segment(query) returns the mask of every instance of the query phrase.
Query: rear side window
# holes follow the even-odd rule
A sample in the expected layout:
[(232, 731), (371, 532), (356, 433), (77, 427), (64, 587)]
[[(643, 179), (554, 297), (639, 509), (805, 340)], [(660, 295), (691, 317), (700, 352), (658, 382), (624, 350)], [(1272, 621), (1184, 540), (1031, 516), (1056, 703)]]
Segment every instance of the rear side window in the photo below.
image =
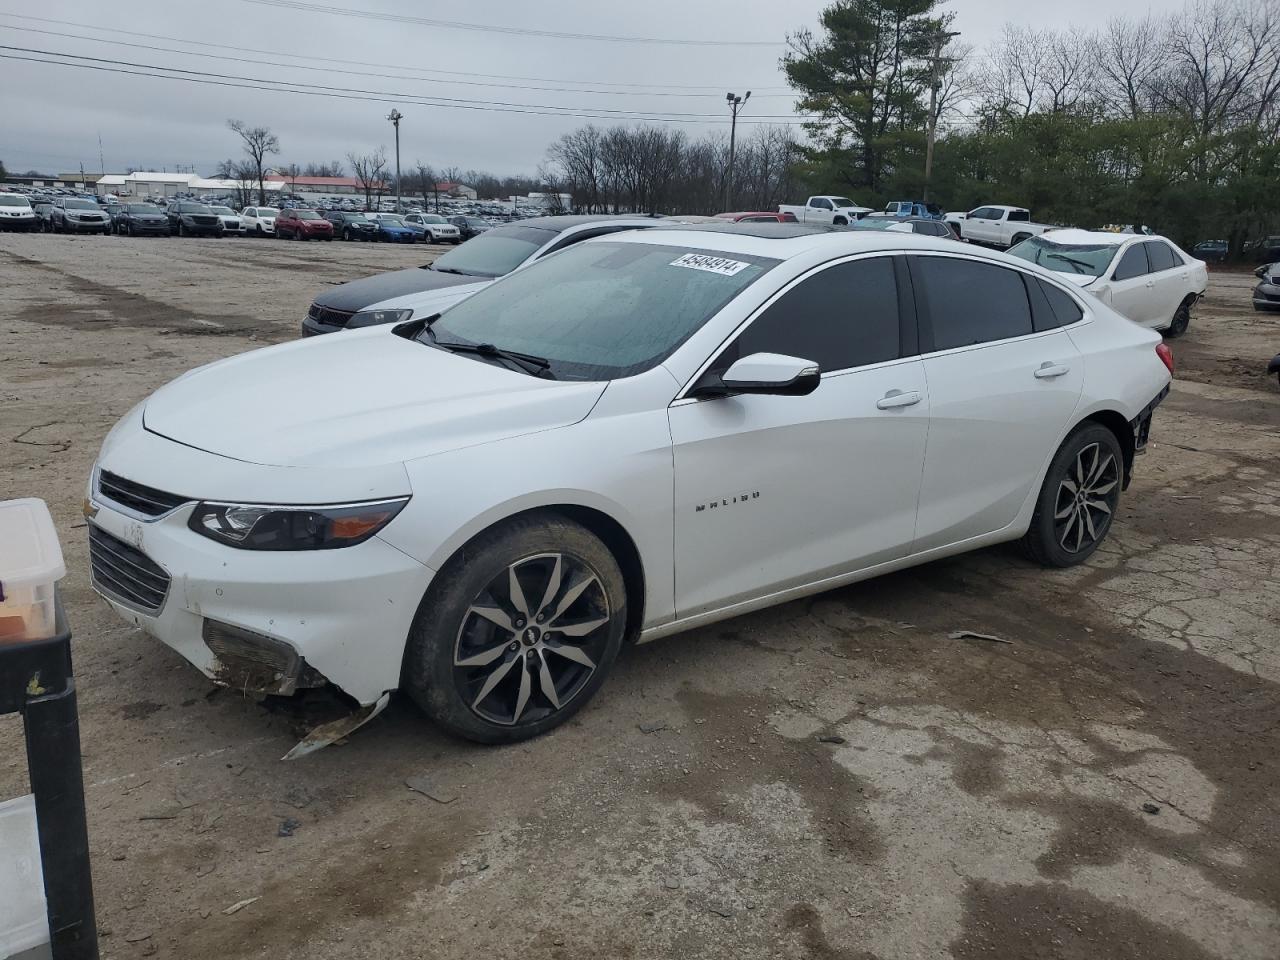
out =
[(1066, 326), (1083, 319), (1083, 312), (1074, 299), (1064, 292), (1051, 284), (1037, 280), (1060, 326)]
[(1172, 249), (1165, 243), (1158, 241), (1148, 241), (1143, 244), (1146, 248), (1151, 271), (1156, 272), (1172, 269), (1179, 264)]
[(1008, 214), (1007, 221), (1025, 222), (1029, 222), (1030, 218), (1029, 212), (1024, 210), (1011, 210)]
[(1113, 275), (1115, 280), (1120, 281), (1131, 279), (1147, 274), (1150, 270), (1146, 250), (1146, 244), (1139, 243), (1132, 246), (1124, 253)]
[(834, 265), (802, 281), (763, 312), (715, 364), (725, 368), (736, 360), (761, 351), (815, 361), (823, 371), (839, 370), (895, 359), (900, 355), (899, 306), (893, 260), (887, 256)]
[(1019, 272), (991, 264), (956, 258), (930, 257), (913, 257), (911, 263), (916, 290), (923, 293), (932, 330), (932, 350), (943, 350), (1000, 340), (1032, 333), (1034, 328), (1028, 296)]

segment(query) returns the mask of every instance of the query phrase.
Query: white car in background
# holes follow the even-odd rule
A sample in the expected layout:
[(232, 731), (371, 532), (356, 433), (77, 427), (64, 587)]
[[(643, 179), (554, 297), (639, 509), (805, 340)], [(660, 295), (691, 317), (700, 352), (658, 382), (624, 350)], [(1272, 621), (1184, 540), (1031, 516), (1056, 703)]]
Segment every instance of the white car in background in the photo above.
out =
[(512, 742), (547, 731), (573, 715), (599, 688), (624, 643), (642, 642), (992, 543), (1020, 540), (1032, 558), (1051, 567), (1080, 564), (1105, 538), (1172, 372), (1170, 348), (1074, 285), (1025, 261), (924, 236), (753, 224), (628, 231), (579, 243), (498, 280), (440, 316), (254, 350), (183, 374), (128, 413), (107, 435), (85, 491), (93, 586), (119, 614), (172, 647), (212, 679), (240, 690), (285, 693), (331, 681), (361, 704), (356, 723), (375, 714), (400, 687), (448, 731), (483, 742)]
[(240, 215), (245, 233), (257, 236), (274, 236), (275, 230), (275, 219), (278, 212), (277, 208), (266, 206), (251, 207), (243, 208)]
[(223, 235), (239, 236), (244, 233), (244, 227), (241, 215), (226, 206), (220, 205), (211, 205), (210, 209), (220, 219)]
[(1184, 334), (1189, 326), (1192, 308), (1207, 289), (1207, 266), (1162, 236), (1067, 229), (1057, 229), (1038, 237), (1030, 237), (1008, 251), (1012, 255), (1040, 265), (1083, 288), (1132, 321), (1165, 333), (1172, 338)]
[(437, 214), (414, 212), (404, 216), (405, 222), (421, 227), (425, 230), (428, 241), (432, 243), (440, 243), (447, 242), (456, 244), (461, 242), (461, 232), (457, 226), (448, 222), (444, 217)]

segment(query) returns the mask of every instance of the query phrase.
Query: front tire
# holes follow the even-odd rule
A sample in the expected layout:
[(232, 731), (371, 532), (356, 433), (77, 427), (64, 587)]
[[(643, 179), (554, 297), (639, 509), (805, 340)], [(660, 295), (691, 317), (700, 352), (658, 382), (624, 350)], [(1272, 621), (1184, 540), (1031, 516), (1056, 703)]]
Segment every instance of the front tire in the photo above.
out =
[(485, 743), (509, 743), (531, 738), (558, 726), (579, 710), (601, 686), (619, 651), (627, 627), (627, 596), (619, 564), (604, 543), (588, 530), (551, 512), (518, 518), (482, 534), (446, 563), (423, 599), (410, 632), (404, 664), (404, 687), (428, 716), (455, 735)]
[(1021, 543), (1028, 557), (1043, 566), (1067, 567), (1082, 563), (1096, 550), (1108, 532), (1118, 505), (1124, 475), (1124, 457), (1119, 441), (1111, 430), (1101, 424), (1089, 422), (1076, 429), (1062, 444), (1047, 471), (1030, 526)]

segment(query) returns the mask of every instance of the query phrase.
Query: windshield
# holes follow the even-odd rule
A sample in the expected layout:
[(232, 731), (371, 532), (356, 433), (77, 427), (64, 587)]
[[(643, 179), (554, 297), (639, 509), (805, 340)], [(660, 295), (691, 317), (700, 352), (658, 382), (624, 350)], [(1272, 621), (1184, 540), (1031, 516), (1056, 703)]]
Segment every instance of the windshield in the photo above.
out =
[(1106, 271), (1116, 252), (1118, 246), (1110, 244), (1075, 244), (1059, 243), (1045, 237), (1030, 237), (1009, 249), (1008, 253), (1054, 271), (1099, 277)]
[(447, 222), (442, 216), (431, 214), (425, 214), (421, 216), (421, 220), (425, 223), (441, 224)]
[(513, 226), (488, 231), (470, 240), (436, 260), (431, 267), (435, 270), (489, 278), (504, 276), (532, 256), (537, 250), (556, 236), (555, 231), (521, 226)]
[(349, 222), (368, 222), (369, 218), (363, 213), (350, 213), (345, 215), (345, 219)]
[(295, 210), (294, 213), (297, 219), (302, 220), (318, 220), (322, 219), (316, 211), (312, 210)]
[(638, 243), (590, 242), (572, 246), (475, 294), (447, 311), (420, 339), (484, 344), (546, 358), (556, 379), (609, 380), (634, 375), (661, 362), (724, 305), (779, 261), (740, 254), (729, 256), (682, 247)]
[(158, 208), (150, 204), (129, 204), (126, 208), (129, 213), (136, 214), (160, 214), (161, 212)]
[(864, 230), (876, 230), (881, 231), (888, 230), (893, 227), (898, 225), (903, 222), (897, 219), (879, 218), (865, 218), (850, 225), (853, 229)]
[(0, 206), (29, 206), (28, 201), (24, 198), (20, 196), (6, 195), (0, 195)]
[(97, 204), (87, 200), (81, 199), (67, 199), (64, 203), (64, 209), (94, 210), (99, 210), (100, 208)]
[(384, 223), (390, 223), (403, 226), (404, 225), (404, 221), (402, 217), (398, 215), (387, 214), (383, 214), (378, 218)]
[(228, 207), (219, 205), (211, 208), (215, 214), (222, 215), (235, 216), (234, 212)]

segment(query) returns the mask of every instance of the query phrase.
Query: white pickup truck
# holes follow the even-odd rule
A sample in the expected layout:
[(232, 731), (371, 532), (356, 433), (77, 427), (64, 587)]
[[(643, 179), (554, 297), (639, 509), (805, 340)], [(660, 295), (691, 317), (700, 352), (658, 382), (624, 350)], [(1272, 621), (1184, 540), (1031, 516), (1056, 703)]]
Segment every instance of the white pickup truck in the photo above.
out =
[(858, 206), (850, 199), (834, 195), (819, 195), (809, 197), (805, 205), (779, 205), (778, 213), (792, 213), (799, 222), (825, 224), (846, 225), (875, 211), (870, 208)]
[(1057, 228), (1052, 225), (1031, 222), (1029, 209), (1017, 207), (1000, 205), (981, 206), (969, 212), (948, 212), (944, 219), (953, 227), (963, 240), (1004, 249), (1012, 246), (1028, 238)]

